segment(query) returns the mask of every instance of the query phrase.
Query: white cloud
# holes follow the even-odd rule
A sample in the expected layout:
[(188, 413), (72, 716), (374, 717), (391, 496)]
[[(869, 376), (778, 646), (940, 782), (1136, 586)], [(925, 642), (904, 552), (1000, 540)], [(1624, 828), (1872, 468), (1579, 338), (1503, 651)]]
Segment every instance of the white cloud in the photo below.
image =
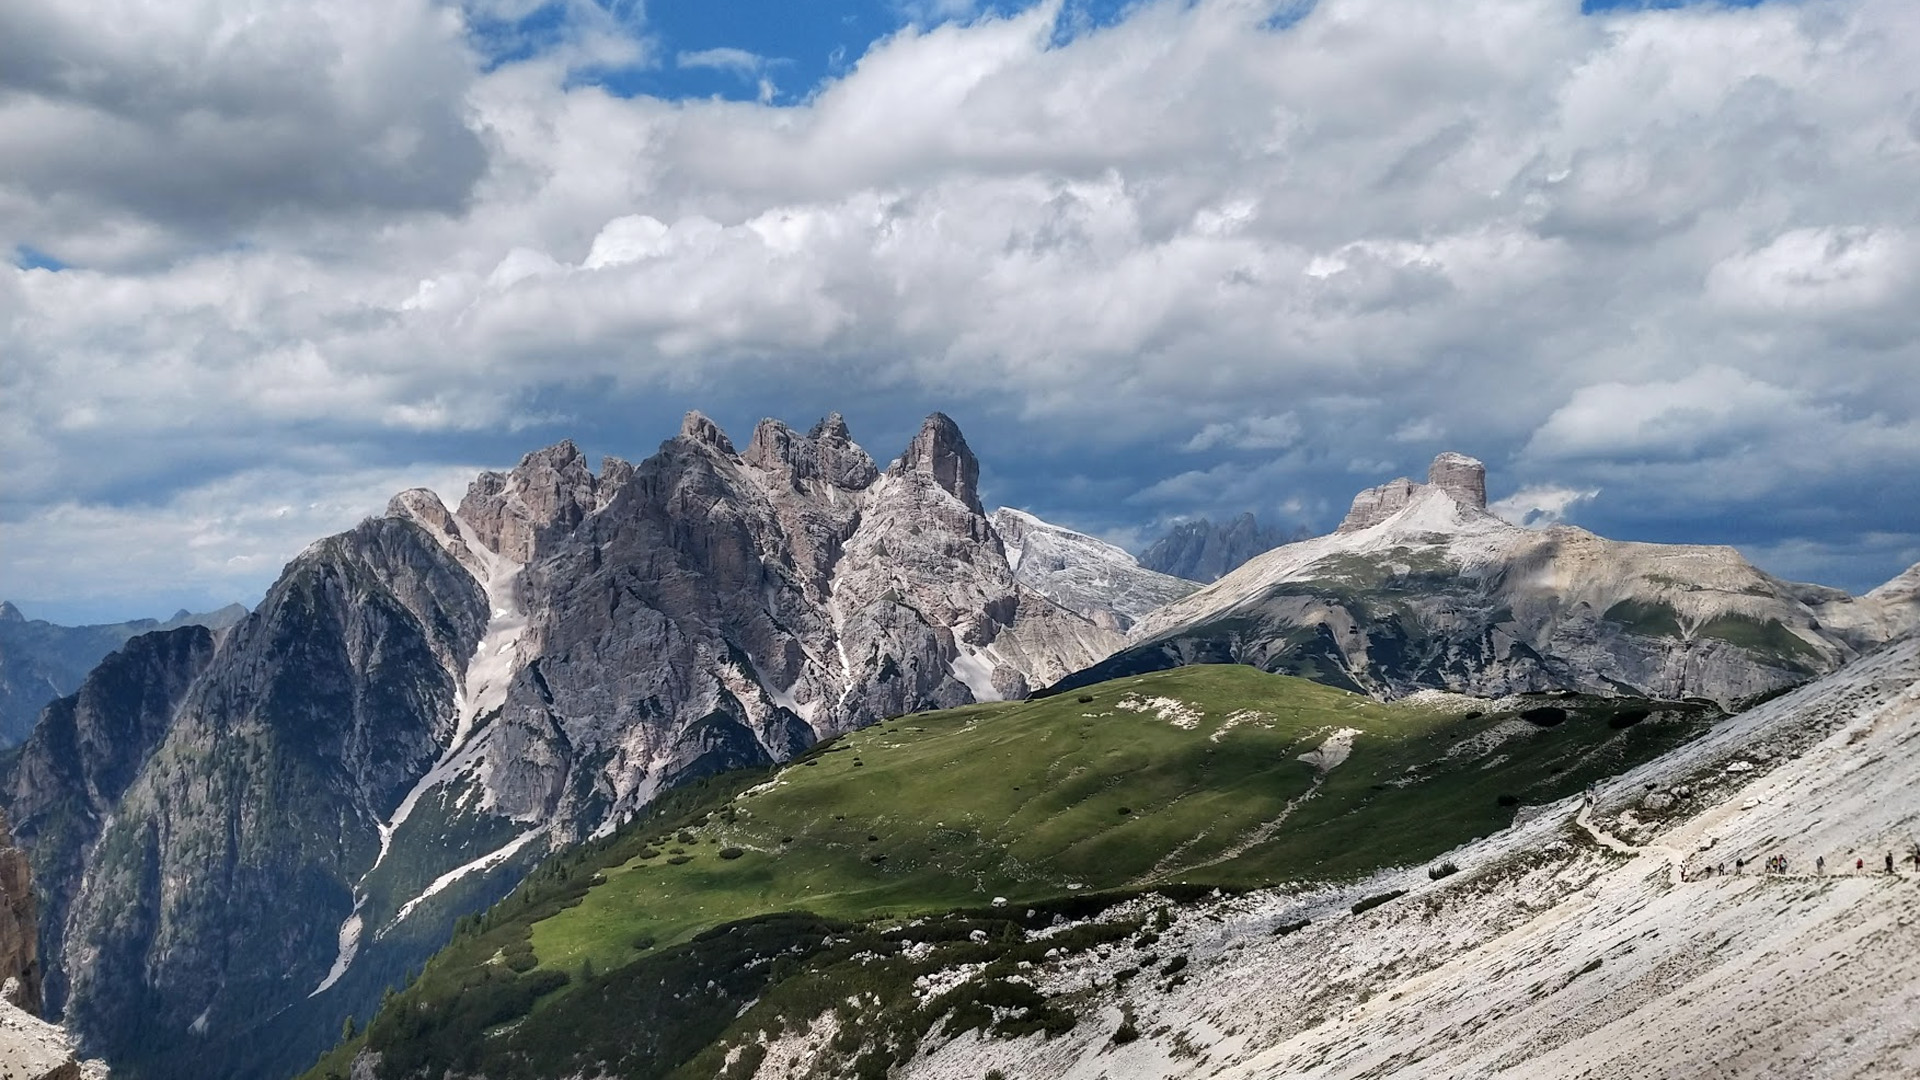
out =
[[(182, 606), (200, 609), (236, 601), (253, 603), (289, 559), (314, 539), (334, 533), (382, 511), (392, 493), (413, 486), (432, 487), (455, 506), (477, 469), (468, 467), (418, 466), (375, 470), (349, 470), (318, 475), (273, 468), (244, 471), (149, 502), (113, 505), (96, 502), (58, 501), (43, 506), (24, 519), (0, 524), (0, 545), (8, 553), (0, 566), (0, 595), (65, 612), (99, 610), (101, 619), (124, 618), (129, 611), (163, 615)], [(93, 560), (85, 577), (75, 578), (70, 570), (75, 549), (95, 551), (103, 534), (130, 538), (112, 557)]]
[(1488, 510), (1505, 521), (1532, 528), (1541, 528), (1563, 522), (1574, 506), (1597, 498), (1600, 493), (1598, 488), (1579, 489), (1555, 485), (1528, 486), (1506, 497), (1489, 504)]
[[(1678, 515), (1760, 498), (1813, 512), (1829, 489), (1914, 463), (1920, 396), (1913, 173), (1920, 146), (1910, 74), (1920, 68), (1920, 7), (1903, 0), (1845, 0), (1583, 16), (1570, 0), (1324, 0), (1283, 31), (1261, 29), (1275, 5), (1245, 0), (1146, 3), (1115, 25), (1056, 40), (1057, 5), (895, 34), (798, 107), (615, 98), (579, 74), (646, 60), (655, 44), (591, 3), (556, 50), (482, 72), (453, 9), (426, 4), (210, 0), (142, 7), (26, 1), (0, 7), (0, 246), (29, 245), (77, 265), (62, 272), (0, 270), (0, 441), (10, 530), (60, 504), (110, 505), (143, 485), (188, 486), (335, 451), (344, 470), (388, 468), (428, 446), (465, 461), (472, 439), (541, 417), (676, 396), (776, 414), (794, 385), (952, 405), (1090, 443), (1155, 512), (1345, 502), (1352, 461), (1370, 484), (1398, 450), (1445, 437), (1476, 457), (1515, 462), (1514, 484), (1608, 490), (1605, 508), (1659, 504)], [(126, 546), (104, 525), (91, 547), (67, 528), (69, 581)], [(1897, 505), (1860, 504), (1859, 528), (1919, 530)], [(1253, 472), (1214, 460), (1246, 450), (1285, 451)], [(525, 5), (496, 0), (467, 12), (512, 20)], [(689, 54), (683, 61), (742, 69), (751, 57)], [(1174, 477), (1152, 448), (1187, 447)]]
[(703, 68), (725, 71), (745, 77), (758, 75), (766, 66), (766, 59), (750, 51), (729, 47), (718, 47), (702, 50), (682, 52), (676, 56), (676, 64), (683, 68)]
[(1304, 429), (1298, 417), (1293, 412), (1270, 416), (1251, 416), (1230, 421), (1209, 423), (1187, 441), (1184, 448), (1189, 451), (1206, 451), (1221, 447), (1245, 450), (1264, 450), (1285, 449), (1294, 445), (1300, 440)]

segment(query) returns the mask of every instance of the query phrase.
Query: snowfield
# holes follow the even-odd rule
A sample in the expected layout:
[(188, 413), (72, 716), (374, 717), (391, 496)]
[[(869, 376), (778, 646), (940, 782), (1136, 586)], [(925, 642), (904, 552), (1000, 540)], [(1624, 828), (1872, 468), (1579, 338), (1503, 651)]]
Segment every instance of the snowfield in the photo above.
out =
[[(1599, 787), (1591, 809), (1576, 798), (1521, 814), (1517, 826), (1451, 853), (1461, 872), (1432, 881), (1423, 866), (1388, 872), (1345, 888), (1254, 893), (1176, 910), (1177, 920), (1148, 948), (1124, 944), (1037, 966), (1027, 974), (1048, 993), (1074, 995), (1082, 1021), (1066, 1036), (1000, 1041), (972, 1034), (928, 1045), (896, 1075), (925, 1080), (977, 1080), (997, 1068), (1009, 1080), (1159, 1080), (1163, 1078), (1478, 1078), (1620, 1080), (1709, 1077), (1920, 1078), (1920, 874), (1910, 860), (1884, 873), (1886, 854), (1909, 859), (1920, 833), (1920, 637), (1909, 636), (1812, 685), (1729, 720), (1699, 740)], [(756, 1075), (789, 1076), (807, 1032), (790, 1032)], [(1394, 890), (1408, 894), (1353, 914), (1355, 902)], [(1117, 1045), (1111, 1035), (1130, 1016), (1140, 1038)], [(1768, 856), (1785, 856), (1789, 874), (1758, 873)]]

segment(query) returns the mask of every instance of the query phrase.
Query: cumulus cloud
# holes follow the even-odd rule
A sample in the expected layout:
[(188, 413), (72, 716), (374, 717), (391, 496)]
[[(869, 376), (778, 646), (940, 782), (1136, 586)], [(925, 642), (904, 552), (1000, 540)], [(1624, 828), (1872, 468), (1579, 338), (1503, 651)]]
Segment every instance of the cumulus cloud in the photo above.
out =
[(1298, 442), (1304, 430), (1299, 418), (1293, 412), (1270, 416), (1253, 416), (1208, 424), (1187, 441), (1184, 448), (1189, 451), (1205, 451), (1220, 447), (1248, 450), (1265, 450), (1284, 449)]
[(1575, 505), (1597, 498), (1600, 493), (1596, 488), (1579, 489), (1555, 485), (1540, 485), (1523, 488), (1511, 495), (1488, 504), (1488, 511), (1511, 523), (1532, 528), (1542, 528), (1563, 522)]
[[(561, 41), (488, 43), (480, 29), (526, 19), (522, 2), (298, 5), (282, 0), (212, 0), (130, 9), (33, 1), (0, 9), (0, 244), (49, 252), (69, 269), (0, 271), (0, 448), (10, 473), (0, 513), (13, 529), (61, 504), (121, 506), (133, 491), (187, 491), (326, 449), (362, 471), (414, 461), (517, 457), (530, 425), (620, 423), (658, 403), (784, 415), (794, 394), (876, 395), (916, 413), (967, 405), (984, 458), (1008, 445), (998, 484), (1012, 498), (1051, 487), (1036, 463), (1117, 474), (1075, 518), (1103, 531), (1135, 528), (1138, 516), (1297, 504), (1336, 517), (1355, 483), (1420, 471), (1439, 442), (1505, 466), (1495, 482), (1537, 492), (1607, 490), (1607, 501), (1580, 504), (1583, 525), (1709, 533), (1762, 504), (1776, 529), (1920, 532), (1896, 500), (1854, 500), (1849, 525), (1832, 496), (1916, 463), (1920, 351), (1912, 175), (1920, 144), (1909, 74), (1920, 65), (1920, 9), (1902, 0), (1837, 0), (1583, 15), (1570, 0), (1158, 2), (1063, 37), (1058, 3), (991, 17), (931, 8), (794, 106), (619, 97), (594, 82), (596, 66), (655, 62), (642, 29), (585, 3)], [(764, 76), (759, 58), (723, 51), (659, 55)], [(67, 578), (122, 547), (104, 528), (94, 547), (74, 540)]]
[[(286, 561), (315, 539), (335, 533), (383, 510), (390, 495), (409, 486), (433, 487), (453, 506), (477, 469), (416, 464), (395, 468), (310, 474), (275, 468), (240, 471), (151, 501), (116, 504), (62, 500), (43, 505), (21, 520), (0, 524), (0, 543), (8, 553), (0, 565), (0, 593), (30, 606), (60, 612), (65, 619), (112, 621), (131, 610), (163, 614), (182, 608), (205, 610), (236, 601), (255, 602)], [(133, 538), (109, 557), (93, 559), (84, 578), (72, 575), (73, 550), (97, 551), (102, 535)]]

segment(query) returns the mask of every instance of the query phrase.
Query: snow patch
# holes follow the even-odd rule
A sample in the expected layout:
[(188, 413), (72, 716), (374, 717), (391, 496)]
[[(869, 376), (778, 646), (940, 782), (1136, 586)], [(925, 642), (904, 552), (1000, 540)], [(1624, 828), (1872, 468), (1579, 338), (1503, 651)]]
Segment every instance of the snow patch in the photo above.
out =
[(467, 874), (489, 870), (505, 862), (528, 844), (545, 833), (545, 827), (530, 829), (500, 848), (449, 871), (434, 880), (424, 891), (403, 905), (382, 933), (406, 919), (419, 904), (440, 892)]
[(961, 643), (950, 666), (955, 678), (967, 686), (977, 702), (993, 702), (1002, 700), (1002, 695), (993, 687), (992, 676), (995, 665), (987, 654), (974, 651)]

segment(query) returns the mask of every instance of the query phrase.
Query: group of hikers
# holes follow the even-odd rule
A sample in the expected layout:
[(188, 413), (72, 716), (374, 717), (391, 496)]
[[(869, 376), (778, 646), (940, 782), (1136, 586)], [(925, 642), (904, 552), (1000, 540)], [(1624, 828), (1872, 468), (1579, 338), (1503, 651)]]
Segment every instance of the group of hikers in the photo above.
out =
[[(1790, 872), (1788, 858), (1783, 855), (1772, 855), (1764, 860), (1762, 874), (1786, 875)], [(1688, 876), (1709, 877), (1727, 873), (1726, 865), (1722, 863), (1705, 867), (1693, 875), (1683, 875), (1683, 879)], [(1896, 873), (1896, 859), (1893, 852), (1889, 851), (1884, 854), (1883, 873), (1890, 874)], [(1920, 870), (1920, 844), (1917, 844), (1902, 861), (1912, 862), (1916, 870)], [(1815, 872), (1816, 876), (1825, 876), (1827, 872), (1826, 861), (1823, 854), (1814, 859)], [(1733, 874), (1744, 874), (1748, 861), (1744, 858), (1736, 858), (1733, 863)], [(1864, 857), (1856, 857), (1854, 873), (1866, 873), (1866, 864)]]

